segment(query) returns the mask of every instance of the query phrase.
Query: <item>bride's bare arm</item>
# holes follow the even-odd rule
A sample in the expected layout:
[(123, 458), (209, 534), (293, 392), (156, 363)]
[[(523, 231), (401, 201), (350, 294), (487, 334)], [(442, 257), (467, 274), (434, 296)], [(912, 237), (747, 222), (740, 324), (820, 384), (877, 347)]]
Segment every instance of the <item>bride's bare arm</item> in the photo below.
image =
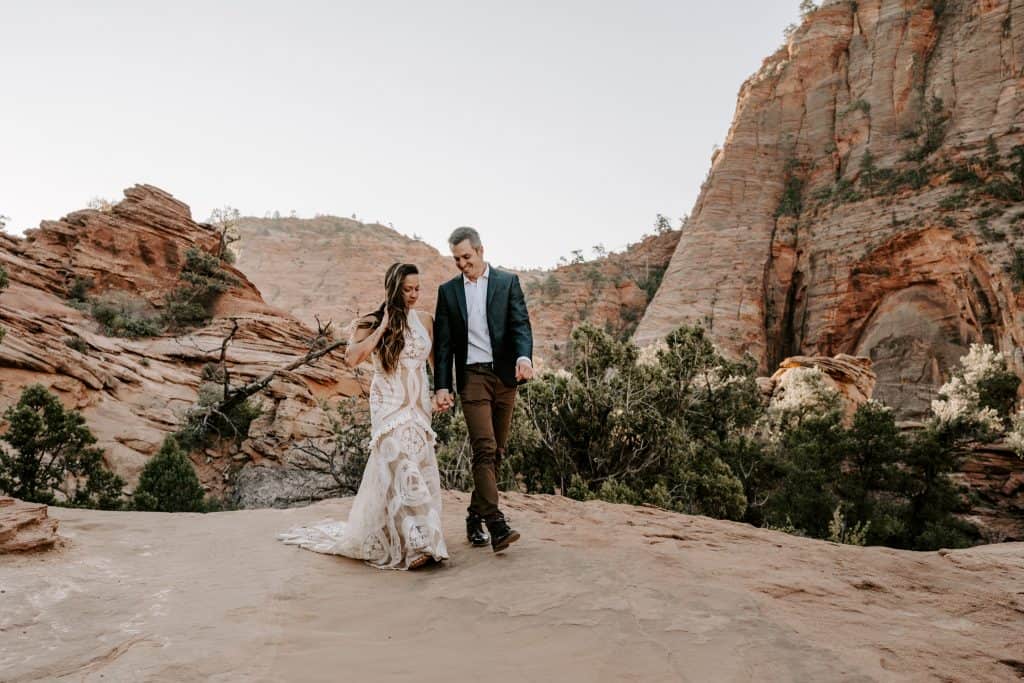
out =
[[(346, 351), (345, 360), (350, 367), (354, 367), (362, 363), (371, 356), (385, 330), (386, 319), (375, 329), (368, 327), (361, 327), (357, 324), (350, 340)], [(365, 322), (376, 321), (370, 315), (357, 322)]]

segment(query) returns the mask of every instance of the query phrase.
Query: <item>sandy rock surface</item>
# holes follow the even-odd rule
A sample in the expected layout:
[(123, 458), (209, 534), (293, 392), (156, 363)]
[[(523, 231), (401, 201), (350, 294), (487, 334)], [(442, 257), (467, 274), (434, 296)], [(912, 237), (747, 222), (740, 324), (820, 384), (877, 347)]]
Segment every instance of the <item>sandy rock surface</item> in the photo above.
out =
[(922, 553), (834, 545), (732, 523), (648, 509), (543, 496), (510, 495), (504, 507), (525, 538), (501, 556), (467, 546), (462, 536), (465, 494), (445, 493), (445, 525), (452, 556), (446, 565), (412, 573), (384, 572), (344, 558), (324, 556), (280, 544), (274, 534), (294, 525), (347, 514), (351, 500), (329, 500), (306, 508), (177, 515), (52, 509), (68, 542), (57, 552), (0, 557), (0, 681), (461, 681), (486, 675), (490, 681), (613, 680), (660, 681), (1010, 681), (1024, 674), (1024, 544), (1004, 544), (952, 552)]

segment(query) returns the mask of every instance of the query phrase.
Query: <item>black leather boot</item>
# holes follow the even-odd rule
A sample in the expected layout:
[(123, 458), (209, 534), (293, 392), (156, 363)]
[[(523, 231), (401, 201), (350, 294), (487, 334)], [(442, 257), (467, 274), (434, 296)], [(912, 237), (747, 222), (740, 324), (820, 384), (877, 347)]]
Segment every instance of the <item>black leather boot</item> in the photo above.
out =
[(502, 516), (493, 520), (485, 520), (488, 531), (490, 532), (492, 549), (495, 553), (503, 551), (512, 543), (520, 539), (520, 533), (510, 528), (507, 522)]
[(474, 547), (482, 547), (488, 545), (490, 538), (484, 528), (484, 519), (475, 513), (470, 513), (466, 519), (467, 538), (470, 544)]

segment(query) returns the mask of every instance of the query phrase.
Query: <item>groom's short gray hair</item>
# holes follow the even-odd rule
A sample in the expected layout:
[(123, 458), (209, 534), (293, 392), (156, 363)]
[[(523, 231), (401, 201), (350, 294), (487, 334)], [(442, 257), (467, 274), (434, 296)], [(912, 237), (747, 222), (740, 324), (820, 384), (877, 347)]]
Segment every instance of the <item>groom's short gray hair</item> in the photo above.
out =
[(450, 247), (454, 247), (468, 238), (472, 247), (477, 248), (481, 247), (482, 243), (478, 231), (471, 227), (459, 227), (452, 232), (448, 240)]

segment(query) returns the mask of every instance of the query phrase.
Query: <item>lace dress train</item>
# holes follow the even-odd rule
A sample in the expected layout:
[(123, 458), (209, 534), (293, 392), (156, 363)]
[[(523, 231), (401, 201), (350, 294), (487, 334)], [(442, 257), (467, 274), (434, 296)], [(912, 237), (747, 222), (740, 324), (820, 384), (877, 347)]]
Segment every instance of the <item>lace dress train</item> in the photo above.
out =
[(281, 541), (321, 553), (336, 554), (366, 561), (370, 565), (384, 569), (408, 569), (410, 563), (425, 555), (443, 561), (448, 555), (442, 532), (440, 481), (435, 452), (435, 434), (431, 427), (428, 386), (425, 365), (430, 349), (430, 337), (416, 314), (409, 315), (409, 327), (398, 367), (391, 374), (385, 373), (375, 353), (373, 360), (375, 370), (370, 390), (371, 440), (369, 458), (347, 521), (325, 520), (312, 525), (294, 528), (277, 536)]

